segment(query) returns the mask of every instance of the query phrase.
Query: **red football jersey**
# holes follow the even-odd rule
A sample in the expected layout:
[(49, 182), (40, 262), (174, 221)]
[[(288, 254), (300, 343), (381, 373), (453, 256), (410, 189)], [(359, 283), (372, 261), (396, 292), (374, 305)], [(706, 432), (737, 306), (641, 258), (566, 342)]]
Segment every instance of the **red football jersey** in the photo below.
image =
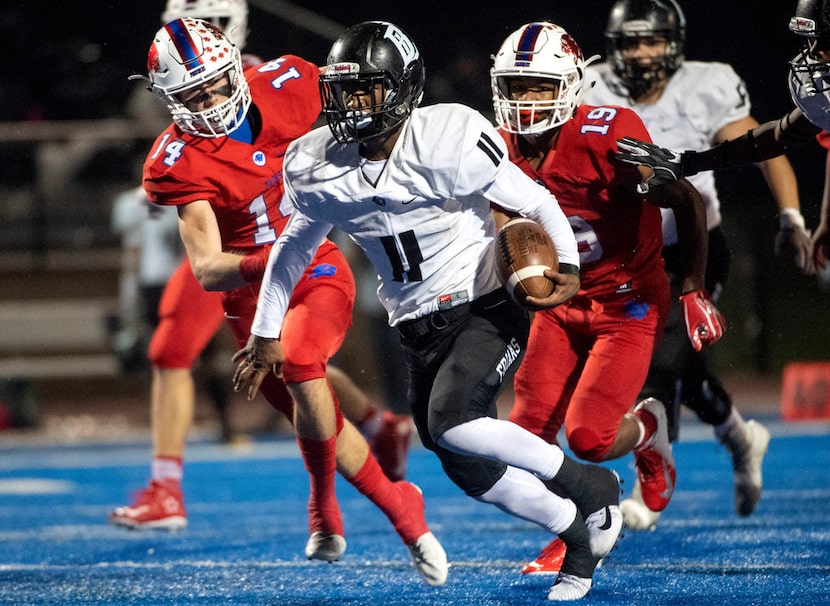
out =
[(206, 138), (185, 134), (172, 123), (157, 139), (144, 164), (143, 185), (151, 201), (164, 205), (180, 205), (199, 200), (208, 200), (216, 214), (224, 249), (244, 250), (274, 242), (283, 228), (291, 209), (280, 209), (283, 187), (282, 167), (284, 153), (290, 142), (309, 131), (321, 112), (321, 104), (318, 89), (319, 67), (296, 56), (287, 55), (245, 70), (254, 104), (261, 117), (261, 131), (252, 145), (238, 141), (232, 137)]
[(650, 142), (650, 137), (640, 118), (631, 110), (615, 106), (607, 107), (579, 106), (571, 119), (561, 126), (555, 150), (551, 150), (537, 169), (533, 169), (519, 151), (517, 136), (501, 131), (510, 151), (510, 159), (527, 174), (544, 185), (556, 196), (576, 235), (580, 253), (582, 286), (579, 294), (593, 298), (629, 293), (640, 285), (650, 284), (663, 276), (661, 216), (659, 208), (646, 202), (634, 192), (640, 174), (629, 166), (615, 163), (612, 156), (617, 150), (616, 141), (626, 136)]

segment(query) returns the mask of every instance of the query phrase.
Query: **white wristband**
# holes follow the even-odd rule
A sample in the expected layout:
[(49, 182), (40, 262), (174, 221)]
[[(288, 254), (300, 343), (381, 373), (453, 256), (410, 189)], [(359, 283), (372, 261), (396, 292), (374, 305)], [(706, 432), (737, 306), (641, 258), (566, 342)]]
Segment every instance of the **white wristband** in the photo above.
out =
[(780, 210), (779, 217), (779, 226), (783, 228), (789, 227), (793, 225), (798, 225), (801, 229), (805, 229), (805, 221), (799, 210), (792, 208), (785, 208)]

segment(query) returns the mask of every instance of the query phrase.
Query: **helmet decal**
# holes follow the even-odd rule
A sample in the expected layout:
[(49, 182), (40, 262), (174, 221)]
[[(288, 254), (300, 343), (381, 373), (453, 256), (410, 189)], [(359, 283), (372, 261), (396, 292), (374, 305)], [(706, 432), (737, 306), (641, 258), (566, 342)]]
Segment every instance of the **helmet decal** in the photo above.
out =
[(574, 57), (575, 61), (582, 61), (584, 58), (581, 49), (578, 45), (573, 37), (569, 34), (564, 34), (561, 39), (562, 50), (566, 53)]
[(160, 64), (159, 57), (158, 48), (154, 43), (150, 48), (148, 54), (148, 58), (147, 67), (148, 73), (156, 73), (161, 69)]
[(539, 23), (535, 23), (526, 27), (522, 33), (516, 49), (515, 64), (518, 67), (525, 67), (529, 66), (535, 52), (536, 42), (544, 28), (543, 24)]
[(398, 28), (392, 24), (388, 24), (385, 32), (384, 37), (392, 42), (395, 46), (403, 59), (405, 65), (413, 61), (419, 59), (419, 51), (412, 41)]
[(185, 27), (181, 20), (176, 20), (164, 26), (168, 32), (178, 54), (181, 58), (185, 67), (192, 75), (196, 73), (194, 70), (203, 66), (202, 58), (189, 32)]

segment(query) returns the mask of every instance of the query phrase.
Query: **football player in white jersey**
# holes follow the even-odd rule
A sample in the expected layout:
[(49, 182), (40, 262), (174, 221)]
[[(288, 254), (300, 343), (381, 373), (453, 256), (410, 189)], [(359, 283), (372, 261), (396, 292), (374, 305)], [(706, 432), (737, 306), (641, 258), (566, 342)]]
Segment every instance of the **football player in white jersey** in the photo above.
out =
[[(796, 107), (782, 118), (765, 123), (743, 134), (704, 151), (688, 150), (681, 153), (671, 149), (635, 140), (621, 140), (619, 160), (649, 167), (654, 171), (650, 185), (655, 186), (687, 176), (711, 170), (732, 168), (780, 156), (818, 137), (825, 147), (830, 147), (827, 132), (830, 128), (830, 87), (827, 76), (830, 71), (830, 0), (799, 0), (789, 24), (790, 31), (804, 38), (804, 48), (790, 61), (789, 84), (790, 93)], [(825, 176), (825, 192), (823, 197), (820, 222), (812, 237), (810, 257), (818, 269), (825, 269), (830, 257), (830, 161)]]
[[(684, 61), (685, 17), (676, 0), (617, 0), (611, 9), (605, 33), (607, 52), (607, 62), (588, 66), (586, 79), (596, 81), (584, 99), (592, 105), (621, 105), (634, 109), (641, 117), (655, 143), (661, 146), (700, 149), (741, 134), (759, 124), (750, 114), (750, 102), (743, 81), (727, 63)], [(655, 352), (641, 398), (655, 397), (664, 403), (669, 412), (672, 440), (676, 440), (680, 403), (688, 406), (705, 423), (713, 426), (716, 437), (729, 449), (733, 463), (736, 511), (741, 515), (751, 515), (760, 497), (762, 481), (761, 465), (769, 440), (769, 431), (754, 420), (744, 421), (703, 352), (694, 352), (686, 337), (679, 301), (681, 282), (676, 226), (672, 210), (663, 208), (664, 259), (672, 288), (672, 305), (662, 338)], [(796, 178), (786, 157), (758, 164), (780, 209), (780, 231), (776, 239), (777, 251), (789, 244), (797, 253), (799, 266), (807, 268), (809, 239), (800, 210)], [(706, 202), (709, 242), (706, 287), (716, 301), (721, 292), (728, 272), (730, 253), (721, 226), (720, 204), (713, 174), (709, 171), (689, 178)], [(626, 525), (634, 530), (655, 526), (660, 514), (646, 507), (637, 484), (621, 505)]]
[[(568, 546), (562, 569), (548, 596), (551, 600), (579, 599), (588, 592), (597, 562), (613, 547), (619, 529), (589, 533), (580, 510), (604, 515), (608, 507), (618, 507), (619, 483), (614, 473), (599, 466), (579, 463), (565, 456), (562, 450), (508, 421), (497, 419), (496, 399), (503, 384), (510, 379), (523, 354), (529, 330), (529, 315), (509, 298), (496, 274), (492, 245), (497, 230), (489, 211), (491, 202), (536, 220), (549, 232), (558, 251), (559, 272), (545, 271), (556, 286), (549, 298), (530, 300), (536, 308), (549, 308), (570, 300), (579, 288), (579, 257), (573, 233), (555, 198), (510, 162), (504, 142), (487, 119), (467, 106), (449, 103), (418, 108), (423, 92), (425, 66), (412, 40), (394, 24), (374, 21), (353, 25), (334, 42), (319, 82), (327, 124), (290, 144), (284, 164), (285, 204), (293, 204), (294, 212), (269, 261), (248, 346), (237, 353), (236, 388), (254, 396), (263, 377), (273, 368), (279, 373), (283, 357), (279, 337), (289, 295), (322, 239), (334, 227), (347, 234), (366, 253), (379, 277), (378, 296), (402, 340), (409, 372), (409, 402), (422, 443), (437, 454), (448, 476), (470, 496), (559, 535)], [(567, 498), (556, 495), (542, 481), (554, 478), (567, 490)]]

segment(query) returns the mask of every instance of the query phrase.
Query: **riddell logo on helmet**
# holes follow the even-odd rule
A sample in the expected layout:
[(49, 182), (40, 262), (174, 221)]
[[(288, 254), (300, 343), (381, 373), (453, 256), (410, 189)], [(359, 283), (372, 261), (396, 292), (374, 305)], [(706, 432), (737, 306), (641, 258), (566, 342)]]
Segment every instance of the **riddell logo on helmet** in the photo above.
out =
[(792, 17), (789, 24), (790, 31), (799, 34), (814, 34), (816, 31), (816, 24), (814, 20), (801, 17)]
[(358, 73), (360, 70), (359, 64), (351, 62), (346, 62), (342, 63), (332, 64), (326, 66), (326, 75), (332, 75), (347, 74)]

